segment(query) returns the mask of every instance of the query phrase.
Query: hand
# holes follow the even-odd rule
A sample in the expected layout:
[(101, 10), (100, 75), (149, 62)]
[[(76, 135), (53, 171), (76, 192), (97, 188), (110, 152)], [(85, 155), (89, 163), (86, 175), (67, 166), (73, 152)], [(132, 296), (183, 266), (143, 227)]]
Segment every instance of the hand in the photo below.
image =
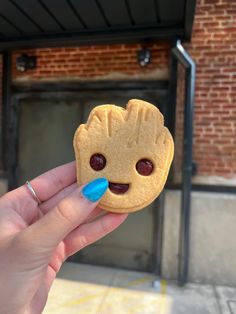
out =
[(4, 195), (0, 200), (0, 300), (1, 314), (37, 314), (42, 312), (47, 300), (49, 290), (56, 275), (66, 258), (101, 238), (116, 228), (126, 219), (127, 215), (110, 213), (100, 216), (102, 211), (97, 205), (99, 201), (93, 202), (88, 200), (77, 186), (75, 163), (73, 162), (54, 169), (32, 180), (31, 184), (42, 204), (38, 204), (25, 185)]

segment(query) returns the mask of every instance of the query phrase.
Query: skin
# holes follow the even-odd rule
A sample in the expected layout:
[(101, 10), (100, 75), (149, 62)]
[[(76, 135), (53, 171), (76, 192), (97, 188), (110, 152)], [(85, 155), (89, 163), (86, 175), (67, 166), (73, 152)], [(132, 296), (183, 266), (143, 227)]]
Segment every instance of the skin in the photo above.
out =
[(127, 214), (104, 213), (98, 206), (98, 202), (92, 203), (83, 197), (76, 183), (76, 176), (75, 161), (54, 169), (32, 180), (31, 183), (39, 198), (43, 203), (39, 206), (25, 185), (4, 195), (0, 200), (0, 301), (2, 314), (37, 314), (42, 312), (45, 306), (50, 288), (63, 262), (71, 255), (106, 235), (115, 229), (127, 218)]

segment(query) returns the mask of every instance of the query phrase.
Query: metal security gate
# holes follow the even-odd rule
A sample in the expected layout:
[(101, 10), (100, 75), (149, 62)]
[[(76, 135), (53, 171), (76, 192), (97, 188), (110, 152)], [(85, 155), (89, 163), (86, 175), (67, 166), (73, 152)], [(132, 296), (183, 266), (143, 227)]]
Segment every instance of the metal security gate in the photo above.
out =
[[(164, 41), (170, 43), (178, 38), (184, 41), (190, 41), (196, 4), (196, 0), (146, 0), (134, 1), (109, 1), (105, 0), (89, 1), (60, 1), (53, 0), (43, 4), (36, 0), (27, 0), (19, 2), (7, 1), (0, 2), (1, 17), (0, 22), (1, 29), (0, 40), (0, 50), (3, 55), (2, 122), (2, 171), (8, 182), (8, 188), (12, 189), (16, 184), (16, 178), (21, 176), (22, 181), (24, 177), (23, 162), (20, 169), (18, 162), (21, 158), (19, 154), (19, 140), (27, 149), (27, 143), (30, 132), (26, 133), (27, 141), (22, 142), (18, 135), (20, 108), (19, 103), (30, 95), (37, 102), (47, 99), (50, 103), (51, 99), (49, 93), (44, 93), (46, 86), (34, 90), (29, 86), (22, 89), (20, 94), (12, 93), (12, 51), (23, 48), (50, 47), (55, 46), (59, 47), (118, 43), (129, 43), (134, 42), (144, 44), (153, 41)], [(182, 239), (187, 239), (188, 223), (189, 190), (186, 183), (183, 187), (188, 194), (182, 193), (186, 196), (182, 200), (187, 215), (183, 214), (183, 228), (181, 229)], [(180, 260), (184, 261), (184, 267), (180, 266), (180, 272), (186, 275), (180, 277), (182, 282), (186, 281), (187, 249), (181, 252)], [(74, 115), (64, 111), (63, 103), (60, 103), (60, 109), (57, 115), (57, 119), (61, 119), (62, 111), (67, 119), (73, 121)], [(135, 90), (151, 89), (150, 86), (155, 85), (154, 90), (158, 90), (159, 81), (153, 82), (149, 85), (142, 82)], [(57, 90), (57, 101), (61, 101), (62, 91), (62, 85), (57, 89), (55, 84), (51, 90)], [(66, 149), (63, 154), (59, 153), (57, 163), (67, 161)], [(43, 170), (43, 163), (37, 162), (38, 169), (31, 168), (36, 172)], [(76, 91), (72, 84), (66, 88), (67, 92)], [(175, 117), (173, 113), (171, 117), (167, 117), (167, 122), (174, 121)], [(190, 170), (186, 168), (185, 176), (189, 182), (189, 174)], [(183, 247), (187, 248), (187, 241), (181, 241)], [(74, 108), (74, 113), (80, 115), (81, 111)], [(169, 122), (167, 126), (173, 131), (173, 126)], [(111, 82), (107, 82), (106, 89), (111, 87)], [(96, 88), (90, 89), (90, 93), (97, 92)], [(72, 132), (65, 126), (64, 132)], [(47, 137), (43, 137), (45, 146), (47, 143)], [(65, 141), (62, 145), (70, 150)], [(79, 86), (77, 82), (77, 90), (83, 90)], [(133, 90), (128, 82), (128, 90)], [(178, 60), (184, 61), (184, 56)], [(152, 250), (156, 256), (157, 250)], [(137, 93), (133, 98), (138, 98)], [(187, 140), (188, 145), (192, 144)], [(51, 166), (47, 162), (47, 167)], [(37, 129), (35, 125), (36, 134)]]
[[(75, 85), (73, 90), (73, 85), (55, 87), (60, 91), (51, 92), (52, 86), (46, 84), (31, 88), (15, 87), (14, 106), (12, 121), (16, 121), (11, 130), (11, 138), (14, 139), (15, 153), (11, 156), (12, 160), (12, 187), (24, 183), (26, 179), (30, 179), (51, 168), (75, 159), (72, 145), (73, 135), (79, 124), (86, 121), (89, 113), (93, 107), (100, 104), (109, 103), (125, 106), (129, 99), (138, 98), (146, 100), (157, 105), (169, 122), (168, 116), (171, 112), (168, 106), (168, 82), (157, 83), (153, 82), (128, 82), (124, 83), (116, 82), (98, 83), (79, 87)], [(71, 261), (110, 266), (147, 271), (156, 271), (157, 257), (160, 253), (161, 239), (159, 214), (160, 209), (159, 202), (155, 202), (144, 210), (130, 215), (127, 221), (117, 230), (108, 236), (83, 250), (70, 258)]]

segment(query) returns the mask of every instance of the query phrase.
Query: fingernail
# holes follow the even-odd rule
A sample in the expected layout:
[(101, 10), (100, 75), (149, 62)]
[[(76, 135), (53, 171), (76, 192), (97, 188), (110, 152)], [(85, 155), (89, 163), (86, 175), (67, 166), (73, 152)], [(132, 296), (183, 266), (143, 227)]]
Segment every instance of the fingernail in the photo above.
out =
[(104, 194), (106, 191), (108, 187), (108, 180), (105, 178), (97, 178), (89, 183), (82, 189), (82, 193), (84, 197), (88, 199), (89, 201), (94, 202), (98, 201)]

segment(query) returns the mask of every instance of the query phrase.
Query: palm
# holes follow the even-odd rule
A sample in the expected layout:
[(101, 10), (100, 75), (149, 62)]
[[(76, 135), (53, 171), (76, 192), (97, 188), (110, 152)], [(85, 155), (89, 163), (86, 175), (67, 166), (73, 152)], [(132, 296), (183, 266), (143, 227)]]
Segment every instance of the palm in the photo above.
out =
[[(33, 281), (34, 287), (30, 287), (35, 291), (34, 297), (30, 303), (30, 307), (28, 310), (29, 313), (37, 313), (41, 311), (46, 303), (48, 292), (50, 288), (58, 270), (63, 262), (66, 258), (65, 252), (67, 251), (65, 248), (65, 243), (63, 240), (56, 248), (52, 256), (50, 261), (46, 267), (46, 271), (39, 267), (39, 273), (37, 277), (37, 281)], [(2, 210), (2, 214), (4, 211), (8, 218), (7, 220), (3, 221), (1, 225), (4, 224), (1, 229), (5, 232), (1, 234), (0, 240), (4, 240), (5, 237), (9, 236), (13, 236), (22, 230), (26, 228), (32, 223), (47, 213), (51, 208), (48, 208), (47, 204), (43, 205), (43, 210), (40, 209), (35, 202), (32, 202), (32, 206), (30, 211), (25, 211), (17, 210), (17, 208), (7, 208)]]
[[(75, 172), (75, 164), (71, 163), (52, 170), (31, 181), (34, 188), (37, 192), (38, 198), (44, 202), (39, 206), (25, 186), (8, 193), (0, 199), (0, 255), (4, 256), (0, 260), (0, 269), (4, 269), (9, 260), (13, 261), (13, 266), (11, 265), (7, 274), (3, 275), (3, 279), (14, 284), (9, 286), (10, 294), (15, 296), (15, 308), (28, 308), (23, 314), (29, 314), (41, 313), (45, 305), (47, 299), (48, 293), (53, 281), (64, 260), (87, 245), (96, 241), (110, 232), (120, 225), (126, 218), (127, 214), (117, 214), (109, 213), (98, 218), (102, 210), (98, 207), (94, 208), (91, 204), (81, 205), (80, 192), (77, 186)], [(54, 218), (58, 215), (58, 211), (55, 210), (62, 206), (66, 214), (71, 207), (77, 218), (73, 220), (73, 214), (70, 221), (64, 216), (57, 216), (61, 218), (55, 222)], [(58, 223), (65, 232), (63, 236), (58, 232)], [(70, 202), (74, 203), (72, 207), (68, 206)], [(8, 281), (9, 272), (12, 279)], [(60, 234), (59, 239), (56, 236)]]
[[(63, 262), (67, 257), (74, 253), (77, 249), (68, 236), (65, 240), (61, 241), (54, 251), (48, 264), (45, 269), (39, 268), (39, 272), (37, 277), (37, 281), (33, 281), (34, 287), (31, 288), (36, 291), (34, 298), (32, 300), (31, 305), (34, 309), (29, 309), (29, 313), (34, 313), (35, 309), (43, 308), (46, 302), (48, 293), (53, 281)], [(59, 195), (55, 198), (50, 199), (42, 205), (40, 207), (35, 203), (33, 199), (28, 202), (23, 206), (24, 210), (20, 207), (14, 205), (10, 208), (3, 209), (3, 213), (5, 211), (8, 217), (8, 219), (4, 221), (4, 225), (2, 229), (4, 230), (4, 234), (2, 233), (1, 237), (13, 236), (33, 223), (39, 219), (52, 209), (52, 206), (64, 196), (66, 192), (63, 192), (61, 196)], [(97, 207), (92, 214), (87, 218), (85, 222), (90, 221), (102, 211)], [(72, 185), (71, 187), (68, 192), (74, 187)], [(30, 210), (26, 209), (30, 208)]]

